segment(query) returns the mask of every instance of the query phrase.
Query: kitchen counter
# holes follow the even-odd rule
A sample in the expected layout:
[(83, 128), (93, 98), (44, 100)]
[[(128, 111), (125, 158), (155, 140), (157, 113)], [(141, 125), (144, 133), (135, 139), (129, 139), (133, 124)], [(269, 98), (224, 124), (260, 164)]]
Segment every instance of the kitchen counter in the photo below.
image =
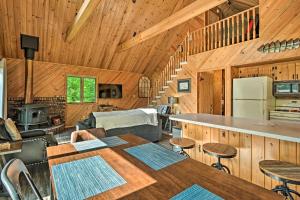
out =
[(241, 118), (227, 117), (218, 115), (204, 114), (182, 114), (180, 115), (174, 115), (170, 116), (170, 120), (181, 122), (203, 126), (231, 131), (243, 133), (260, 136), (283, 140), (287, 141), (300, 143), (300, 123), (294, 122), (289, 122), (273, 120), (258, 120)]

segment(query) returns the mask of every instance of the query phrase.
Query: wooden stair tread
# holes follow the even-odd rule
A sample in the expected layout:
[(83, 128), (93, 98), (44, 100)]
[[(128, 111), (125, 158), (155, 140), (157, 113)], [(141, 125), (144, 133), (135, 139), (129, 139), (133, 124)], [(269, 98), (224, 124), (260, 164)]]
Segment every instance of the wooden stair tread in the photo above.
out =
[(182, 61), (181, 60), (180, 65), (185, 65), (189, 63), (186, 61)]
[(203, 150), (204, 152), (216, 157), (227, 158), (231, 158), (236, 156), (237, 152), (236, 148), (230, 145), (218, 143), (207, 143), (203, 145)]
[(181, 147), (183, 149), (193, 148), (195, 145), (195, 141), (191, 139), (187, 138), (171, 138), (169, 141), (169, 142), (171, 145)]
[(266, 174), (268, 176), (274, 177), (275, 179), (277, 178), (285, 180), (299, 182), (300, 185), (300, 166), (295, 164), (283, 161), (275, 160), (264, 160), (259, 162), (259, 166), (262, 172)]

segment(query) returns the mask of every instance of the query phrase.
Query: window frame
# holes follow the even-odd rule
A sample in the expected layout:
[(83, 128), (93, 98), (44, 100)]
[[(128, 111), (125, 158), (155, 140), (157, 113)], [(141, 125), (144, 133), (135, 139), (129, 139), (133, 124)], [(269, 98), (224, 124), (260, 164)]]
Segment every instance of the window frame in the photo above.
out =
[[(145, 76), (141, 76), (138, 82), (138, 98), (148, 98), (150, 97), (149, 93), (151, 89), (151, 81), (149, 77)], [(148, 83), (146, 84), (150, 87), (147, 87), (148, 91), (147, 95), (145, 96), (140, 96), (141, 89), (140, 87), (140, 81), (141, 81), (145, 82), (146, 81), (142, 79), (147, 79)], [(145, 91), (145, 87), (146, 89), (144, 82), (143, 85), (141, 87), (143, 87), (143, 91), (142, 93), (146, 92)], [(149, 86), (148, 84), (149, 82)]]
[[(73, 104), (77, 105), (82, 104), (93, 104), (97, 103), (97, 86), (98, 88), (97, 81), (97, 77), (93, 76), (80, 75), (68, 74), (67, 73), (65, 83), (67, 84), (65, 85), (66, 91), (65, 93), (66, 97), (66, 103), (69, 104)], [(71, 77), (80, 78), (80, 102), (68, 102), (68, 77)], [(94, 79), (95, 81), (95, 100), (92, 102), (84, 102), (84, 78)]]

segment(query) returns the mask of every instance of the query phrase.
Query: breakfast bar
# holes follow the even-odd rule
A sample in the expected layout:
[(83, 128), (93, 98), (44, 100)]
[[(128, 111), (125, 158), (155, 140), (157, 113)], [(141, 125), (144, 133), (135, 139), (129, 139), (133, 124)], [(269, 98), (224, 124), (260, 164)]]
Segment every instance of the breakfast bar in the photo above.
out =
[[(237, 149), (237, 154), (234, 158), (222, 161), (228, 166), (232, 174), (243, 179), (266, 188), (271, 189), (279, 183), (262, 174), (259, 168), (259, 161), (264, 160), (278, 160), (285, 161), (296, 164), (300, 164), (300, 123), (271, 120), (260, 120), (240, 118), (207, 114), (182, 114), (180, 115), (174, 115), (169, 118), (182, 124), (182, 137), (190, 138), (196, 141), (195, 148), (186, 151), (190, 157), (205, 164), (210, 165), (215, 162), (215, 158), (203, 153), (202, 145), (210, 142), (216, 143), (229, 144)], [(290, 186), (294, 189), (300, 190), (300, 187)]]

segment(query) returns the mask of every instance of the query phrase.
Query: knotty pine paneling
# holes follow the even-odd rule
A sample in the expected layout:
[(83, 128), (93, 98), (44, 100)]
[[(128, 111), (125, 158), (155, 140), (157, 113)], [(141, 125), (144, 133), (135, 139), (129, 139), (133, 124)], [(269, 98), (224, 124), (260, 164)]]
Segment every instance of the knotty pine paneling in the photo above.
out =
[[(174, 96), (179, 97), (179, 104), (177, 105), (177, 109), (182, 113), (196, 113), (197, 111), (197, 73), (195, 73), (194, 68), (189, 65), (184, 67), (184, 71), (179, 72), (177, 79), (174, 79), (172, 83), (170, 85), (169, 83), (169, 88), (167, 89), (165, 94), (163, 94), (161, 99), (158, 102), (158, 104), (167, 104), (169, 95), (170, 96)], [(178, 93), (177, 90), (177, 80), (181, 79), (185, 79), (190, 77), (191, 81), (191, 93)]]
[(67, 30), (73, 21), (84, 0), (0, 0), (0, 28), (3, 32), (0, 36), (4, 36), (4, 51), (5, 57), (14, 58), (23, 58), (23, 53), (20, 47), (20, 33), (39, 36), (40, 38), (40, 48), (36, 55), (36, 60), (48, 62), (60, 63), (74, 65), (94, 67), (105, 69), (119, 70), (150, 74), (159, 69), (167, 64), (169, 56), (173, 53), (175, 48), (181, 41), (189, 29), (193, 30), (203, 24), (203, 20), (199, 18), (194, 19), (130, 49), (130, 50), (122, 52), (117, 52), (117, 46), (121, 43), (133, 37), (134, 32), (138, 33), (147, 29), (194, 1), (195, 0), (166, 0), (144, 1), (121, 0), (114, 1), (106, 0), (99, 0), (99, 4), (95, 11), (84, 26), (71, 42), (66, 42), (65, 39)]
[[(260, 38), (242, 43), (189, 56), (187, 65), (183, 66), (183, 71), (180, 72), (178, 78), (192, 78), (192, 92), (187, 94), (181, 93), (177, 93), (177, 83), (172, 83), (170, 87), (163, 96), (160, 103), (165, 104), (168, 96), (179, 96), (179, 107), (182, 113), (197, 113), (197, 90), (195, 89), (197, 86), (197, 73), (221, 69), (225, 69), (226, 78), (225, 82), (226, 92), (225, 98), (226, 112), (227, 115), (231, 115), (232, 90), (231, 77), (228, 76), (232, 74), (230, 70), (234, 67), (255, 66), (263, 67), (263, 66), (300, 59), (300, 48), (293, 50), (288, 50), (284, 52), (276, 53), (270, 53), (266, 54), (258, 52), (257, 49), (263, 44), (278, 40), (286, 40), (299, 37), (300, 29), (300, 17), (299, 13), (300, 5), (299, 1), (289, 0), (285, 1), (277, 0), (269, 0), (271, 1), (260, 0)], [(260, 68), (251, 72), (251, 74), (259, 73), (268, 75), (271, 73), (269, 69), (260, 70)], [(300, 66), (297, 70), (300, 71)]]
[[(183, 131), (183, 137), (187, 137), (196, 140), (196, 147), (186, 152), (191, 156), (191, 158), (208, 165), (210, 165), (217, 160), (213, 157), (203, 153), (201, 146), (208, 142), (215, 142), (233, 145), (237, 150), (237, 157), (230, 159), (222, 159), (221, 162), (227, 166), (228, 166), (231, 171), (232, 175), (236, 176), (260, 186), (270, 189), (279, 184), (279, 182), (273, 180), (263, 174), (259, 169), (258, 165), (260, 160), (267, 159), (276, 159), (300, 164), (300, 144), (298, 143), (290, 142), (264, 137), (241, 133), (228, 131), (185, 123), (182, 123)], [(293, 189), (300, 190), (300, 186), (289, 185)]]
[(300, 80), (300, 74), (297, 66), (299, 65), (300, 61), (300, 60), (296, 60), (296, 61), (285, 62), (281, 62), (269, 64), (255, 66), (249, 67), (241, 67), (238, 69), (239, 73), (239, 78), (250, 77), (267, 76), (271, 78), (275, 81), (283, 81), (296, 80)]
[[(138, 98), (138, 80), (143, 75), (135, 73), (104, 70), (101, 69), (84, 67), (45, 62), (34, 61), (34, 96), (45, 97), (62, 96), (66, 96), (66, 75), (72, 75), (96, 77), (98, 83), (108, 83), (123, 84), (123, 99), (97, 99), (97, 103), (83, 104), (68, 104), (66, 110), (66, 126), (73, 126), (77, 121), (87, 117), (90, 112), (97, 110), (97, 104), (110, 104), (124, 109), (128, 109), (147, 106), (147, 98)], [(16, 59), (7, 59), (8, 75), (8, 97), (22, 97), (24, 94), (24, 71), (25, 69), (24, 60)]]

